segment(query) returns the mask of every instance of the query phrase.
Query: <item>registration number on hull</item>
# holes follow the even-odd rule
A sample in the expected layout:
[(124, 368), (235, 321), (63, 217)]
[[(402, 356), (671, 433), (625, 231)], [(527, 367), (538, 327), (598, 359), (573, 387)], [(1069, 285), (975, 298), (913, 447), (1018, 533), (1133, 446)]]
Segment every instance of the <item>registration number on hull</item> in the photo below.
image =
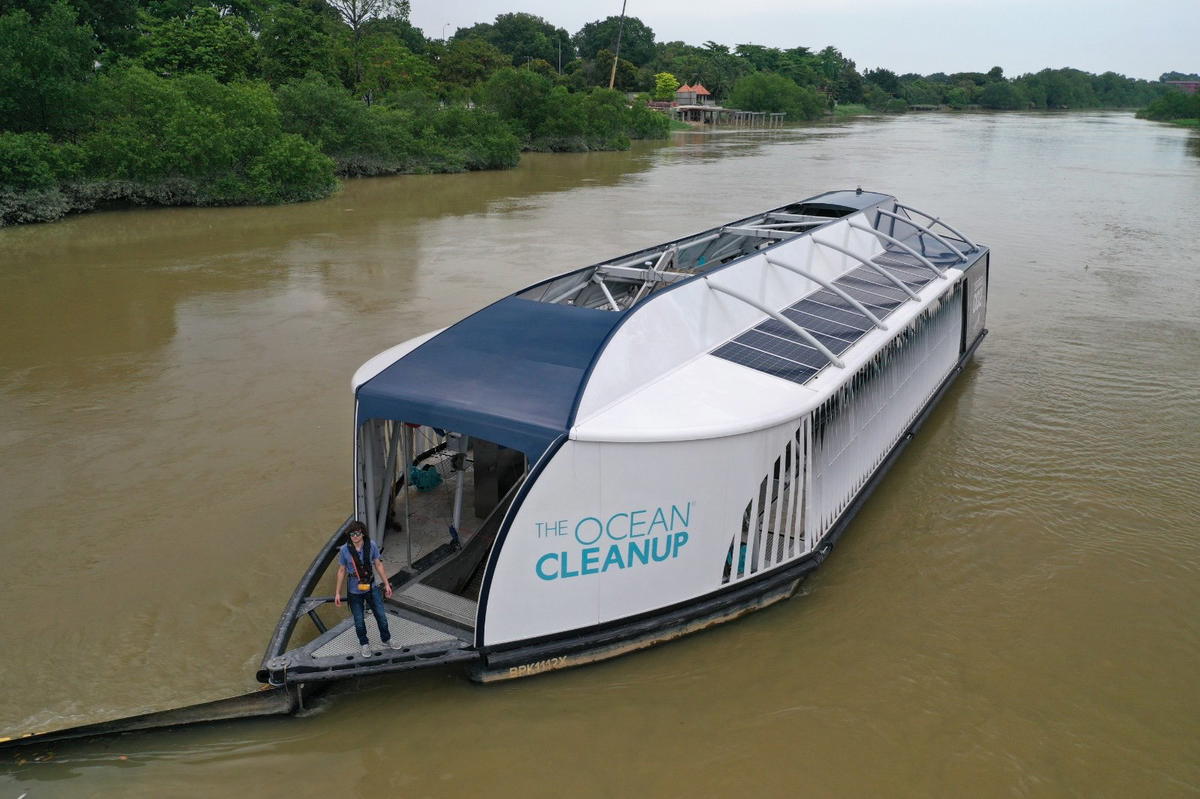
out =
[(565, 656), (558, 656), (517, 666), (509, 667), (508, 672), (508, 677), (522, 677), (540, 673), (546, 671), (566, 667), (568, 658)]

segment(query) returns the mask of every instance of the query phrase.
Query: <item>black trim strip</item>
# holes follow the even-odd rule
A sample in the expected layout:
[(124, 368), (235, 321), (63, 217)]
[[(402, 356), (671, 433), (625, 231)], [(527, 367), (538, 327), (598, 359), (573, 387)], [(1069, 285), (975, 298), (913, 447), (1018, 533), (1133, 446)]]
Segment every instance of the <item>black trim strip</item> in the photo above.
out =
[(547, 465), (559, 451), (568, 439), (565, 434), (558, 437), (546, 450), (530, 470), (508, 508), (504, 519), (490, 550), (486, 567), (477, 602), (477, 615), (474, 633), (474, 646), (478, 649), (482, 649), (488, 602), (494, 573), (497, 563), (513, 521), (530, 490)]
[(311, 592), (334, 558), (340, 541), (344, 539), (346, 529), (355, 517), (350, 515), (342, 524), (329, 540), (324, 548), (318, 553), (301, 579), (286, 606), (269, 643), (256, 675), (259, 682), (267, 682), (268, 662), (275, 657), (282, 654), (291, 636), (300, 615), (299, 609), (302, 602)]

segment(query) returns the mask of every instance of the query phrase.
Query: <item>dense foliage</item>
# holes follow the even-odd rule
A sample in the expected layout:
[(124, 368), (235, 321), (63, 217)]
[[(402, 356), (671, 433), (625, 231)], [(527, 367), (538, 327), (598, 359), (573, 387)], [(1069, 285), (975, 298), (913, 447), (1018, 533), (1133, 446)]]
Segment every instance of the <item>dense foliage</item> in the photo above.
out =
[[(1139, 117), (1154, 120), (1181, 123), (1200, 128), (1200, 93), (1186, 94), (1181, 91), (1169, 91), (1153, 102), (1149, 106), (1138, 113)], [(1183, 81), (1188, 78), (1178, 78)]]
[(753, 111), (782, 112), (792, 119), (816, 119), (824, 112), (825, 104), (819, 94), (811, 88), (799, 86), (795, 81), (776, 73), (766, 72), (756, 72), (739, 79), (733, 86), (729, 102), (736, 108)]
[[(997, 66), (985, 73), (899, 75), (883, 67), (862, 71), (838, 50), (656, 41), (654, 31), (635, 17), (598, 19), (573, 34), (532, 13), (510, 13), (457, 30), (447, 39), (430, 39), (408, 22), (408, 0), (0, 0), (0, 225), (49, 219), (102, 204), (229, 204), (290, 202), (325, 196), (336, 188), (336, 177), (508, 168), (516, 164), (521, 150), (572, 151), (629, 147), (630, 139), (666, 137), (668, 117), (645, 106), (644, 98), (670, 102), (678, 85), (703, 83), (718, 104), (755, 111), (783, 112), (791, 120), (813, 119), (840, 106), (899, 112), (913, 106), (1041, 109), (1144, 106), (1150, 118), (1196, 117), (1194, 101), (1157, 83), (1059, 68), (1008, 79)], [(1167, 73), (1161, 81), (1188, 79), (1182, 73)]]

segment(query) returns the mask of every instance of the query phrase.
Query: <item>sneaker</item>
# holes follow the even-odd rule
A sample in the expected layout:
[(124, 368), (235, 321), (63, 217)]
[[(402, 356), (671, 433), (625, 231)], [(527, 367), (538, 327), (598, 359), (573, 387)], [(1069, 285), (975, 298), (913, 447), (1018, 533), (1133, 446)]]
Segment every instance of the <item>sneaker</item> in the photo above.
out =
[(373, 653), (371, 647), (365, 644), (360, 647), (360, 654), (362, 658), (367, 658), (371, 657)]
[(386, 642), (386, 646), (393, 650), (399, 650), (403, 648), (403, 644), (393, 638), (390, 642)]

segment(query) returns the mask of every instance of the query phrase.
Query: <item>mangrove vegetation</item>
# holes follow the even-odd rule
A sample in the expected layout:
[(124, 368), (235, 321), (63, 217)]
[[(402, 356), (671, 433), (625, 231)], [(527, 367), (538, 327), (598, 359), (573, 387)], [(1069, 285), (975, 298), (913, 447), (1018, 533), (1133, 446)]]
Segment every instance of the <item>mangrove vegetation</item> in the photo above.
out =
[(662, 42), (636, 17), (597, 19), (573, 34), (532, 13), (510, 13), (458, 30), (444, 40), (430, 39), (410, 23), (407, 0), (0, 0), (0, 225), (49, 220), (74, 211), (121, 205), (225, 205), (297, 202), (326, 196), (337, 188), (337, 177), (500, 169), (516, 166), (522, 150), (571, 151), (624, 149), (635, 139), (666, 138), (673, 123), (652, 105), (670, 104), (682, 83), (702, 84), (715, 102), (744, 110), (783, 113), (791, 120), (816, 119), (839, 108), (899, 112), (914, 106), (999, 109), (1127, 107), (1174, 102), (1162, 84), (1060, 68), (1009, 79), (996, 67), (985, 73), (898, 75), (884, 68), (863, 70), (832, 46), (821, 49)]

